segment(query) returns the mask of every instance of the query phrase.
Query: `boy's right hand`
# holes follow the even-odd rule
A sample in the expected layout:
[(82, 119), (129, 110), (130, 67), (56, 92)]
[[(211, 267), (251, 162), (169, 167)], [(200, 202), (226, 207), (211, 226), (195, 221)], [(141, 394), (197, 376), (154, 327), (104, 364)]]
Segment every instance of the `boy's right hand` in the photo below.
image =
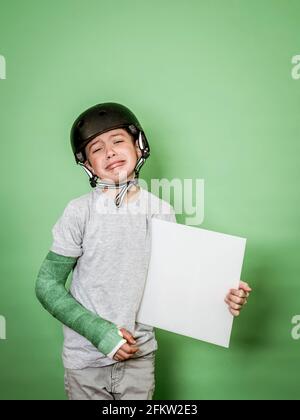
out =
[(114, 359), (118, 361), (123, 361), (128, 359), (132, 357), (139, 349), (139, 348), (133, 345), (137, 343), (132, 335), (132, 334), (125, 329), (124, 328), (120, 328), (120, 330), (122, 334), (124, 339), (127, 340), (127, 343), (123, 344), (115, 354), (114, 353), (113, 359)]

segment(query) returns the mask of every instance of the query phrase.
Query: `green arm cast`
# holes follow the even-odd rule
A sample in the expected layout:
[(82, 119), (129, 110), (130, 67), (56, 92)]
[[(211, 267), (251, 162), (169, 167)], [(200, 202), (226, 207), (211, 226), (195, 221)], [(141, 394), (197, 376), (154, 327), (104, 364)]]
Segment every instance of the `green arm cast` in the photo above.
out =
[(87, 309), (74, 299), (70, 293), (66, 290), (65, 285), (69, 274), (76, 263), (77, 258), (73, 257), (68, 257), (49, 251), (41, 266), (37, 277), (35, 291), (38, 299), (46, 310), (61, 322), (87, 339), (103, 354), (108, 355), (117, 345), (122, 339), (117, 326), (109, 321), (105, 320)]

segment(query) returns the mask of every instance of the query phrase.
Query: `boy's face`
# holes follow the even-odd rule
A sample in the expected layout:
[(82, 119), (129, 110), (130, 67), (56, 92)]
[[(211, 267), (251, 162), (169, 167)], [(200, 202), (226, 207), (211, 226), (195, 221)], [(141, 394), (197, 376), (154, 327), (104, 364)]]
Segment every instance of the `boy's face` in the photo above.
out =
[(85, 151), (87, 159), (84, 165), (87, 167), (102, 180), (113, 181), (114, 183), (123, 182), (131, 178), (134, 173), (134, 169), (138, 158), (142, 155), (136, 140), (135, 145), (131, 136), (125, 129), (121, 128), (108, 131), (96, 137), (85, 147)]

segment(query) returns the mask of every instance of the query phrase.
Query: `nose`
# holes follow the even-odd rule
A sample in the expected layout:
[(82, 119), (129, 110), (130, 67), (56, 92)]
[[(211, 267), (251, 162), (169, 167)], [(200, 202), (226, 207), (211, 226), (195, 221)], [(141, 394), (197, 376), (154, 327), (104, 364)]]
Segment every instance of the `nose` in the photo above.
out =
[(106, 158), (109, 159), (111, 159), (114, 155), (115, 157), (115, 153), (113, 149), (114, 148), (109, 147), (107, 147), (106, 152)]

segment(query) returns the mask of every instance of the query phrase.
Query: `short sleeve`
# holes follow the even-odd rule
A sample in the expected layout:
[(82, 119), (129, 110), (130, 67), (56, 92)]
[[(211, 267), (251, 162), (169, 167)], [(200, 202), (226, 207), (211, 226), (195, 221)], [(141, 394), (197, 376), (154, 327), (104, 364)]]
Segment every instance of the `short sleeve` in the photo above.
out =
[(63, 213), (52, 228), (52, 233), (53, 241), (50, 250), (58, 254), (66, 256), (75, 257), (80, 257), (82, 254), (83, 224), (83, 221), (78, 208), (70, 202), (66, 207), (63, 212)]

